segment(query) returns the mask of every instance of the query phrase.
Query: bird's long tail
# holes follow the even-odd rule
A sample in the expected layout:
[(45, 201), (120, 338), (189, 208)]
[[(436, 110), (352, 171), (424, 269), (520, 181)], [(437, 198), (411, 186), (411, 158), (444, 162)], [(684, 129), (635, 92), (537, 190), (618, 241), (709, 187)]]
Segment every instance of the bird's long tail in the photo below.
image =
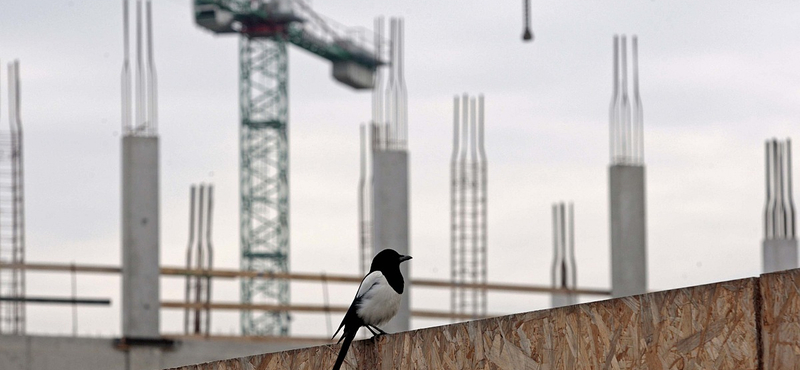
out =
[(345, 331), (343, 335), (344, 342), (342, 344), (341, 348), (334, 366), (332, 370), (339, 370), (345, 358), (348, 351), (349, 347), (357, 332), (357, 330), (352, 331)]

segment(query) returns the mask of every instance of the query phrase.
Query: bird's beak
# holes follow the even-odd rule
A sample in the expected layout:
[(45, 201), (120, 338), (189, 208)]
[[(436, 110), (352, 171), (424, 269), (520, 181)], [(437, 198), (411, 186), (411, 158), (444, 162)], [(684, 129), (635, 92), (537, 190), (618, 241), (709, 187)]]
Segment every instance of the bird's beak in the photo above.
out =
[(405, 255), (401, 255), (399, 259), (400, 263), (404, 262), (405, 261), (412, 259), (412, 257), (410, 256)]

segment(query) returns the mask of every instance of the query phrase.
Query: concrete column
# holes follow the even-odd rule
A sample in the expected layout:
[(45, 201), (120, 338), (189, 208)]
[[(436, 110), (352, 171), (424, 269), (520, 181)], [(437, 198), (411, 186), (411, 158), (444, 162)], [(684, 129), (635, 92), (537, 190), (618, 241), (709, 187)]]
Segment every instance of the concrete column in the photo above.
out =
[(633, 165), (612, 165), (609, 169), (610, 212), (612, 297), (621, 297), (646, 293), (647, 289), (647, 259), (645, 170), (643, 166)]
[[(404, 255), (410, 254), (409, 241), (409, 202), (408, 153), (404, 151), (382, 150), (373, 152), (373, 239), (372, 246), (374, 255), (381, 250), (391, 248)], [(410, 294), (409, 283), (411, 279), (409, 265), (412, 261), (401, 264), (401, 269), (405, 282), (405, 286), (400, 311), (383, 329), (391, 333), (410, 330)]]
[(551, 308), (573, 305), (577, 303), (576, 297), (574, 294), (556, 293), (551, 293)]
[(159, 170), (158, 137), (124, 136), (122, 140), (122, 302), (122, 337), (155, 338), (159, 336)]
[(762, 244), (762, 260), (763, 266), (762, 271), (765, 273), (794, 269), (798, 267), (798, 247), (796, 239), (772, 239), (770, 240), (764, 240)]
[(127, 350), (126, 365), (125, 370), (160, 370), (164, 368), (162, 364), (162, 350), (159, 348), (142, 346), (144, 347), (132, 347)]

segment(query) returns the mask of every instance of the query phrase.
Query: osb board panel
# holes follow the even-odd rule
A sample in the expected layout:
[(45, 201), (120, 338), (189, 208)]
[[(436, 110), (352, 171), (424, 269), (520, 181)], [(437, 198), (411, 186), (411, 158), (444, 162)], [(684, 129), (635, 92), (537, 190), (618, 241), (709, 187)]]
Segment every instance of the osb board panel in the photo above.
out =
[[(755, 299), (757, 279), (740, 280), (554, 309), (526, 313), (414, 331), (353, 343), (343, 369), (624, 369), (758, 369)], [(340, 346), (331, 345), (223, 361), (180, 368), (181, 370), (330, 369)]]
[[(326, 345), (281, 352), (271, 353), (260, 355), (226, 360), (196, 365), (180, 367), (172, 370), (274, 370), (281, 369), (304, 370), (332, 369), (340, 348), (340, 345)], [(365, 350), (370, 352), (374, 350), (371, 340), (353, 342), (343, 365), (342, 370), (352, 370), (360, 368), (369, 368), (359, 365), (363, 360)]]
[(377, 369), (664, 369), (757, 369), (756, 322), (754, 299), (756, 278), (656, 293), (544, 311), (539, 311), (411, 332), (377, 341)]
[(789, 271), (761, 275), (760, 284), (762, 300), (762, 326), (761, 330), (763, 350), (764, 370), (793, 369), (800, 369), (800, 270), (789, 270)]

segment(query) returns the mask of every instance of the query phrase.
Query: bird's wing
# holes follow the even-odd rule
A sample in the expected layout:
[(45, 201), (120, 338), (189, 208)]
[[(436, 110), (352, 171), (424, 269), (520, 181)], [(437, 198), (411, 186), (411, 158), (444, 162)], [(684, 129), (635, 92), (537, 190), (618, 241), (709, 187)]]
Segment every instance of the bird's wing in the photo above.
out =
[(380, 283), (383, 278), (383, 273), (380, 271), (373, 271), (366, 275), (362, 281), (356, 294), (356, 300), (363, 297), (368, 291), (376, 285)]
[(380, 271), (374, 271), (369, 273), (363, 278), (353, 301), (339, 326), (332, 337), (333, 340), (340, 331), (345, 326), (347, 322), (356, 318), (356, 311), (361, 301), (361, 298), (373, 287), (379, 283), (383, 275)]

